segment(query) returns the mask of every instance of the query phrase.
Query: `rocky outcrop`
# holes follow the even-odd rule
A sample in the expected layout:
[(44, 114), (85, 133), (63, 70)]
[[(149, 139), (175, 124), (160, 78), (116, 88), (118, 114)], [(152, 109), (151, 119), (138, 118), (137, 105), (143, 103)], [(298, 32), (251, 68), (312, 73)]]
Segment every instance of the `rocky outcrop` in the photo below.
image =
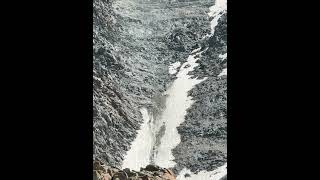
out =
[(169, 169), (163, 168), (153, 165), (149, 165), (144, 168), (141, 168), (140, 171), (132, 171), (128, 168), (121, 170), (117, 168), (105, 165), (98, 161), (94, 161), (93, 164), (93, 180), (176, 180), (175, 174)]

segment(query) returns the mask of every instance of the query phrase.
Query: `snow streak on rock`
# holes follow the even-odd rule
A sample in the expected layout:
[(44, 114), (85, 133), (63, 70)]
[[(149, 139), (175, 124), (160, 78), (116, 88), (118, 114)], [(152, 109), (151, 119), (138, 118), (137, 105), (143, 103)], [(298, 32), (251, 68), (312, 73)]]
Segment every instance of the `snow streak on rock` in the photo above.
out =
[[(141, 109), (142, 116), (144, 121), (139, 131), (137, 136), (132, 144), (130, 149), (127, 153), (122, 168), (129, 168), (135, 170), (139, 170), (140, 168), (150, 164), (150, 159), (153, 153), (152, 149), (155, 144), (156, 132), (154, 132), (161, 124), (165, 124), (165, 132), (161, 139), (159, 146), (154, 148), (154, 163), (162, 167), (174, 167), (175, 163), (172, 153), (172, 149), (180, 143), (180, 136), (178, 133), (177, 128), (184, 120), (186, 114), (186, 110), (193, 104), (192, 97), (188, 96), (188, 92), (197, 84), (205, 80), (206, 78), (200, 80), (196, 78), (192, 79), (188, 73), (192, 71), (199, 64), (195, 62), (200, 59), (199, 58), (202, 52), (194, 53), (198, 51), (200, 48), (193, 51), (194, 54), (189, 56), (187, 60), (180, 68), (176, 76), (177, 78), (169, 89), (164, 93), (168, 96), (166, 102), (166, 107), (162, 114), (161, 118), (158, 122), (154, 122), (151, 116), (149, 116), (148, 111), (144, 108)], [(171, 66), (180, 66), (180, 61)], [(157, 127), (153, 127), (156, 123)]]
[(220, 54), (219, 57), (220, 59), (221, 57), (222, 61), (226, 59), (227, 57), (227, 53), (223, 54)]
[(135, 170), (139, 171), (140, 167), (144, 167), (150, 164), (150, 159), (152, 151), (153, 141), (154, 137), (151, 126), (152, 117), (150, 117), (146, 108), (142, 108), (141, 111), (142, 116), (144, 121), (141, 127), (141, 129), (137, 132), (138, 134), (137, 136), (131, 145), (130, 149), (127, 153), (124, 159), (123, 163), (122, 168), (130, 168), (131, 170)]
[(171, 87), (167, 90), (166, 94), (168, 95), (166, 102), (166, 107), (162, 115), (160, 122), (163, 122), (165, 125), (165, 132), (161, 140), (161, 142), (157, 150), (155, 157), (155, 164), (156, 164), (162, 167), (173, 167), (176, 163), (172, 160), (174, 160), (174, 156), (172, 154), (172, 149), (176, 147), (180, 142), (180, 136), (177, 130), (177, 128), (184, 120), (186, 114), (186, 110), (193, 104), (192, 97), (188, 96), (188, 92), (197, 84), (205, 80), (205, 78), (200, 80), (196, 78), (192, 79), (188, 73), (192, 71), (198, 65), (197, 61), (201, 52), (194, 55), (190, 55), (185, 63), (180, 67), (179, 71), (176, 76), (177, 78), (173, 83)]
[(177, 68), (182, 64), (180, 62), (176, 62), (171, 64), (170, 63), (169, 70), (169, 74), (175, 74), (177, 72)]
[[(227, 164), (224, 165), (212, 171), (200, 171), (199, 173), (195, 174), (190, 171), (190, 170), (185, 168), (182, 170), (177, 178), (177, 180), (189, 180), (187, 179), (194, 180), (219, 180), (227, 174)], [(214, 5), (210, 7), (210, 12), (207, 14), (214, 19), (211, 20), (211, 34), (208, 36), (214, 36), (215, 31), (215, 27), (218, 25), (218, 21), (223, 14), (227, 11), (227, 0), (216, 0)], [(226, 68), (222, 70), (222, 72), (217, 76), (221, 77), (219, 76), (227, 75), (227, 68)], [(227, 57), (227, 53), (223, 54), (218, 55), (220, 56), (218, 57), (222, 59), (222, 61), (226, 59)]]
[(218, 21), (223, 13), (227, 10), (227, 0), (216, 0), (214, 5), (210, 7), (210, 12), (207, 14), (211, 17), (213, 17), (212, 21), (211, 22), (211, 34), (214, 35), (215, 29), (216, 25), (217, 27)]
[[(196, 85), (207, 79), (208, 78), (198, 79), (193, 77), (188, 73), (193, 71), (196, 66), (198, 66), (197, 60), (201, 59), (201, 53), (207, 50), (208, 48), (203, 51), (199, 52), (201, 48), (192, 51), (186, 62), (182, 64), (179, 62), (172, 63), (169, 67), (169, 74), (175, 74), (176, 78), (173, 82), (169, 89), (165, 92), (166, 98), (165, 108), (162, 113), (160, 119), (153, 120), (149, 115), (147, 110), (143, 108), (141, 111), (144, 120), (143, 124), (138, 132), (138, 134), (131, 146), (131, 148), (128, 152), (123, 163), (123, 168), (129, 168), (135, 170), (139, 170), (139, 168), (151, 163), (150, 157), (154, 158), (152, 162), (153, 163), (161, 167), (171, 168), (176, 165), (172, 151), (181, 141), (177, 128), (181, 123), (185, 121), (185, 117), (187, 113), (187, 109), (190, 108), (193, 103), (192, 97), (188, 96), (188, 92)], [(217, 180), (226, 175), (227, 173), (226, 164), (212, 171), (201, 171), (196, 174), (185, 168), (181, 172), (177, 179), (180, 180), (190, 179), (195, 180)], [(227, 0), (216, 0), (215, 4), (210, 9), (209, 16), (212, 17), (211, 26), (211, 36), (213, 36), (219, 19), (227, 10)], [(161, 136), (160, 143), (155, 143), (156, 135), (158, 132), (160, 125), (164, 125), (164, 131)], [(218, 57), (223, 60), (227, 58), (227, 54), (222, 54)], [(226, 75), (227, 69), (225, 68), (219, 76)], [(190, 177), (184, 175), (188, 173)]]
[(227, 75), (227, 68), (223, 69), (222, 71), (218, 76), (218, 77), (222, 76)]

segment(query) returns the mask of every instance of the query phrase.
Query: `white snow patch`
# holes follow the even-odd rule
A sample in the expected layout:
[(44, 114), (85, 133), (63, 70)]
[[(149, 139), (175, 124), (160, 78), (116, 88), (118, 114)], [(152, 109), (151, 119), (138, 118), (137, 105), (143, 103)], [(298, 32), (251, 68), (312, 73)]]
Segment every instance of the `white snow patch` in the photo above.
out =
[(218, 57), (222, 59), (222, 61), (226, 59), (227, 57), (227, 53), (223, 54), (220, 54)]
[(181, 64), (179, 61), (174, 63), (173, 63), (169, 65), (169, 74), (173, 74), (177, 73), (177, 69)]
[(191, 53), (192, 54), (199, 51), (201, 48), (201, 47), (198, 48), (193, 50)]
[(154, 140), (154, 136), (152, 130), (150, 121), (154, 120), (152, 119), (154, 118), (150, 117), (146, 108), (141, 108), (141, 113), (144, 121), (142, 125), (141, 126), (140, 130), (137, 131), (137, 136), (131, 145), (130, 149), (127, 153), (124, 159), (123, 163), (122, 168), (129, 168), (132, 170), (140, 171), (140, 167), (144, 167), (150, 164), (150, 158), (152, 153), (152, 149)]
[(212, 21), (211, 22), (211, 34), (214, 35), (215, 29), (216, 25), (217, 26), (219, 18), (222, 16), (223, 12), (227, 10), (227, 0), (216, 0), (214, 5), (210, 7), (210, 12), (207, 14), (211, 17), (213, 17)]
[(222, 76), (227, 75), (227, 68), (223, 69), (222, 71), (218, 76), (218, 77)]
[(187, 75), (199, 64), (195, 62), (199, 59), (194, 57), (200, 54), (203, 52), (199, 52), (194, 55), (190, 55), (185, 63), (181, 66), (179, 71), (176, 76), (177, 78), (172, 85), (166, 92), (168, 96), (166, 102), (166, 107), (162, 114), (160, 122), (165, 124), (165, 131), (159, 146), (155, 155), (154, 163), (162, 167), (173, 167), (176, 163), (172, 160), (174, 160), (174, 156), (172, 154), (172, 149), (176, 147), (181, 141), (180, 136), (176, 128), (185, 120), (186, 110), (193, 104), (192, 97), (188, 96), (188, 92), (197, 84), (205, 80), (206, 78), (200, 80), (196, 78), (191, 79), (191, 75)]
[[(193, 173), (189, 170), (185, 168), (182, 170), (176, 179), (179, 180), (219, 180), (227, 174), (227, 162), (226, 164), (212, 171), (200, 171), (199, 173), (195, 174)], [(189, 177), (185, 177), (186, 173), (187, 174), (191, 175)]]

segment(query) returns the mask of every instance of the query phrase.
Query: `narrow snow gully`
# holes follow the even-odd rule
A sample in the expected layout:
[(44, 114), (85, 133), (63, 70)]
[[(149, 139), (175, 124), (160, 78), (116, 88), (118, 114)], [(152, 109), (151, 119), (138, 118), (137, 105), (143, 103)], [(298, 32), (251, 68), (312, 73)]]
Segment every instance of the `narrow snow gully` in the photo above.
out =
[(214, 5), (210, 7), (210, 12), (207, 14), (214, 19), (211, 20), (211, 35), (214, 35), (215, 31), (215, 27), (217, 26), (218, 22), (218, 21), (222, 15), (227, 9), (227, 0), (216, 0)]
[[(172, 153), (172, 149), (176, 147), (180, 142), (180, 136), (178, 133), (177, 128), (184, 120), (186, 114), (186, 110), (191, 106), (193, 102), (190, 96), (188, 96), (188, 92), (197, 84), (205, 80), (206, 78), (200, 80), (196, 78), (192, 79), (188, 73), (194, 69), (198, 65), (196, 62), (199, 58), (202, 52), (194, 53), (201, 48), (199, 48), (192, 52), (193, 54), (188, 57), (187, 61), (180, 67), (179, 71), (176, 75), (177, 78), (165, 93), (166, 97), (166, 105), (160, 119), (155, 121), (152, 116), (150, 116), (146, 108), (141, 108), (141, 113), (143, 118), (143, 122), (137, 136), (131, 145), (130, 149), (125, 156), (123, 163), (122, 168), (129, 168), (134, 170), (138, 170), (143, 167), (151, 163), (151, 157), (153, 157), (153, 163), (162, 167), (174, 167), (175, 163)], [(164, 125), (164, 132), (161, 137), (160, 144), (155, 144), (156, 136)]]
[(160, 123), (165, 124), (165, 131), (161, 139), (160, 145), (156, 149), (154, 163), (162, 167), (174, 167), (175, 164), (173, 155), (172, 154), (172, 149), (176, 147), (180, 142), (180, 136), (177, 130), (177, 128), (184, 120), (187, 110), (193, 104), (192, 97), (188, 96), (188, 92), (197, 84), (205, 80), (206, 78), (200, 80), (196, 78), (192, 79), (188, 73), (192, 71), (198, 65), (196, 62), (199, 58), (201, 52), (197, 53), (189, 56), (186, 62), (180, 67), (179, 71), (176, 75), (177, 78), (166, 92), (167, 97), (166, 102), (166, 107), (161, 116)]
[[(136, 138), (131, 145), (130, 149), (127, 153), (123, 162), (122, 168), (129, 168), (135, 170), (139, 170), (141, 166), (142, 168), (149, 164), (155, 164), (161, 167), (170, 168), (174, 167), (176, 165), (172, 151), (181, 141), (177, 128), (185, 119), (185, 115), (187, 114), (187, 109), (191, 107), (193, 101), (191, 96), (188, 96), (188, 92), (197, 84), (207, 79), (206, 78), (200, 79), (195, 78), (188, 74), (190, 72), (198, 65), (197, 61), (201, 58), (201, 53), (208, 50), (200, 51), (200, 48), (191, 52), (186, 62), (181, 65), (180, 62), (175, 62), (169, 66), (169, 73), (176, 76), (176, 78), (164, 95), (166, 96), (166, 105), (159, 119), (154, 119), (145, 107), (140, 110), (144, 121), (140, 129)], [(185, 168), (181, 171), (176, 180), (184, 180), (188, 179), (197, 180), (218, 180), (227, 174), (227, 164), (225, 164), (211, 172), (203, 171), (194, 174), (189, 170)], [(214, 35), (214, 31), (219, 19), (227, 9), (227, 0), (216, 0), (214, 5), (210, 8), (208, 15), (212, 17), (211, 26), (211, 32), (210, 36)], [(226, 75), (226, 68), (225, 70), (218, 76)], [(226, 58), (226, 54), (220, 56), (220, 58)], [(186, 177), (186, 174), (191, 175)]]

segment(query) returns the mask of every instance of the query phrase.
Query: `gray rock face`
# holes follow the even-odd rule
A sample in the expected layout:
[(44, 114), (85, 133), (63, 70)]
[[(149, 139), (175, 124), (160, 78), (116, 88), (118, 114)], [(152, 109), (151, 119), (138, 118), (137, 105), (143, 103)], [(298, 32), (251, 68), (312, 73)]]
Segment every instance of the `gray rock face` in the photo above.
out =
[(196, 77), (208, 77), (207, 79), (194, 87), (189, 93), (195, 102), (188, 110), (188, 112), (184, 122), (178, 127), (178, 131), (181, 136), (181, 142), (173, 151), (177, 164), (176, 171), (180, 170), (184, 167), (188, 167), (191, 171), (196, 172), (203, 170), (211, 171), (218, 167), (223, 165), (227, 160), (227, 76), (218, 76), (222, 71), (222, 69), (227, 67), (227, 58), (222, 58), (218, 56), (227, 53), (227, 12), (219, 18), (219, 22), (215, 29), (215, 35), (205, 39), (202, 43), (203, 46), (209, 49), (203, 53), (199, 61), (197, 61), (199, 64), (192, 73)]
[(226, 14), (221, 17), (214, 36), (202, 39), (206, 34), (210, 34), (210, 20), (207, 14), (210, 6), (214, 5), (214, 0), (175, 0), (168, 1), (152, 0), (94, 0), (93, 29), (93, 121), (94, 131), (93, 158), (109, 165), (119, 167), (123, 159), (124, 154), (129, 150), (131, 143), (134, 139), (142, 121), (140, 107), (146, 107), (156, 116), (161, 114), (162, 107), (161, 98), (163, 93), (170, 85), (174, 78), (168, 71), (168, 65), (175, 61), (185, 62), (190, 52), (194, 49), (200, 47), (208, 49), (197, 63), (201, 64), (191, 73), (196, 77), (208, 77), (208, 79), (197, 85), (189, 93), (196, 101), (188, 111), (185, 122), (181, 124), (178, 130), (181, 136), (181, 142), (173, 151), (177, 164), (176, 171), (180, 171), (185, 166), (194, 172), (206, 169), (211, 170), (226, 162), (226, 150), (227, 126), (226, 122), (227, 104), (226, 88), (227, 82), (225, 76), (217, 77), (227, 65), (226, 59), (222, 60), (218, 55), (226, 53)]
[(171, 79), (168, 72), (168, 63), (178, 61), (185, 61), (190, 51), (197, 46), (197, 41), (210, 30), (206, 13), (211, 2), (207, 1), (199, 2), (171, 2), (142, 0), (138, 1), (126, 0), (114, 0), (112, 1), (94, 0), (93, 29), (93, 106), (94, 139), (93, 150), (94, 158), (110, 165), (119, 166), (123, 160), (123, 156), (128, 149), (130, 144), (136, 136), (136, 131), (139, 127), (142, 120), (139, 108), (143, 106), (148, 108), (157, 114), (160, 109), (159, 104), (153, 100), (162, 95), (160, 94), (169, 86)]

